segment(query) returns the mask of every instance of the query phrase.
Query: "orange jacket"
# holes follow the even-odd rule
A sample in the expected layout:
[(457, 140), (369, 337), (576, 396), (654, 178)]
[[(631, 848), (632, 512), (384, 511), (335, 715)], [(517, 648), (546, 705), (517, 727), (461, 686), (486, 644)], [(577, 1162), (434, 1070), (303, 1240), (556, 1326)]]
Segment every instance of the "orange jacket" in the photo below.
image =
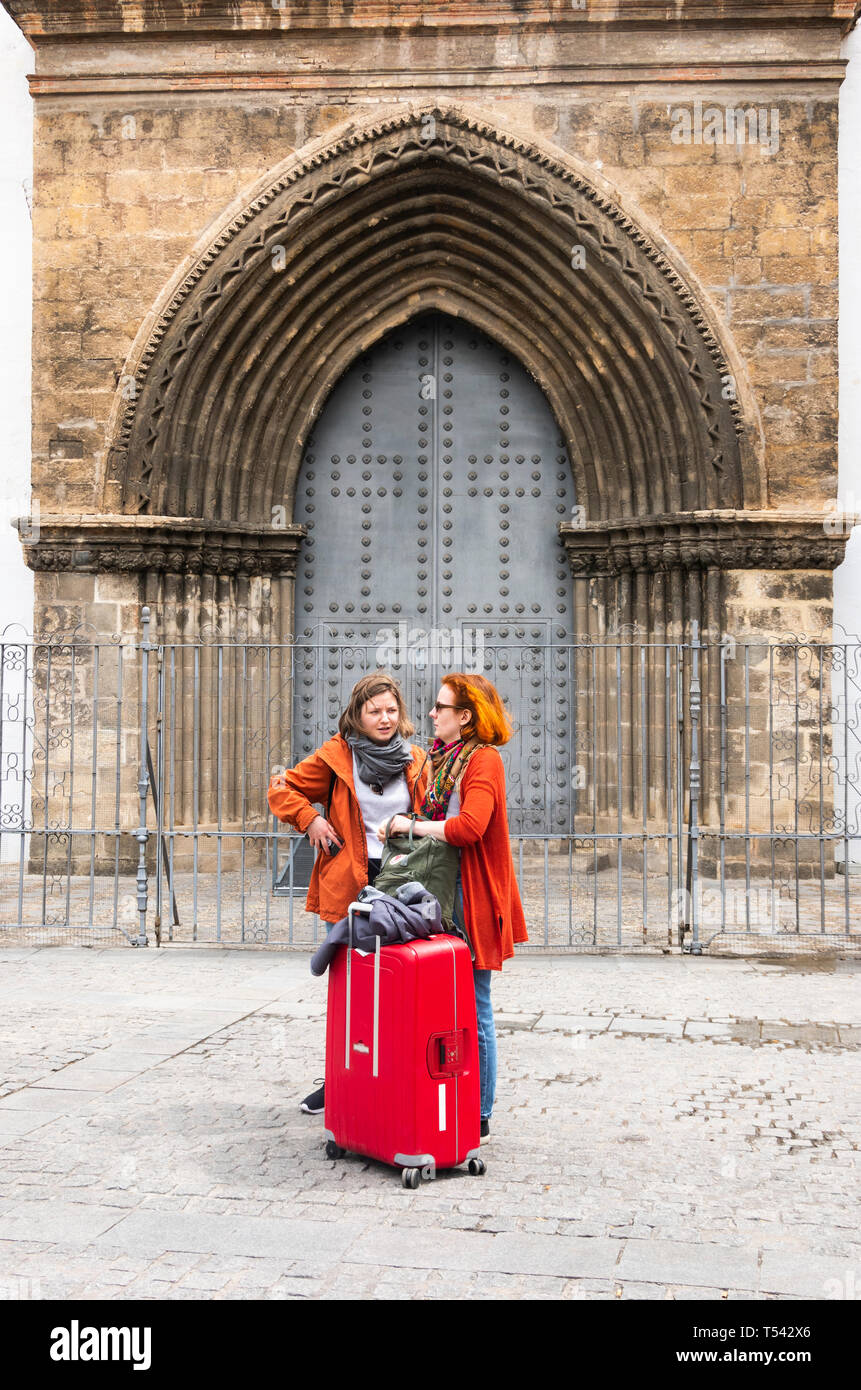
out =
[[(340, 733), (324, 743), (316, 752), (285, 773), (273, 776), (268, 787), (268, 802), (273, 814), (303, 834), (320, 813), (312, 803), (326, 807), (333, 771), (336, 775), (329, 818), (344, 844), (340, 852), (332, 857), (324, 851), (317, 854), (312, 872), (306, 904), (307, 911), (318, 913), (324, 921), (335, 922), (346, 916), (348, 907), (368, 881), (368, 862), (366, 833), (353, 779), (352, 749)], [(413, 761), (404, 768), (414, 810), (418, 811), (426, 789), (427, 772), (422, 770), (426, 755), (422, 749), (412, 746)]]
[(529, 939), (514, 869), (507, 818), (504, 767), (498, 751), (489, 745), (477, 748), (468, 761), (460, 785), (461, 812), (445, 821), (445, 840), (461, 849), (460, 865), (466, 925), (474, 948), (476, 969), (500, 970), (504, 960), (514, 956), (514, 943)]

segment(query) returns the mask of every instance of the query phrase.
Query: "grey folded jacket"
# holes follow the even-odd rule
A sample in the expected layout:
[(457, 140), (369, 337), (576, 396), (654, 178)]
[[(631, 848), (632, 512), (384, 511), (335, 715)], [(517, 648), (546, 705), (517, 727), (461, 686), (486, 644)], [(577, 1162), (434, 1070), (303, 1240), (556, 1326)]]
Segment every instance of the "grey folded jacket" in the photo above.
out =
[[(424, 939), (444, 931), (439, 901), (418, 882), (407, 882), (398, 888), (395, 895), (384, 894), (369, 885), (360, 892), (359, 899), (370, 904), (370, 914), (354, 914), (352, 942), (354, 947), (364, 951), (373, 951), (378, 937), (382, 946), (420, 938)], [(324, 974), (339, 947), (349, 943), (349, 919), (345, 917), (331, 927), (326, 939), (311, 958), (311, 973), (316, 976)]]

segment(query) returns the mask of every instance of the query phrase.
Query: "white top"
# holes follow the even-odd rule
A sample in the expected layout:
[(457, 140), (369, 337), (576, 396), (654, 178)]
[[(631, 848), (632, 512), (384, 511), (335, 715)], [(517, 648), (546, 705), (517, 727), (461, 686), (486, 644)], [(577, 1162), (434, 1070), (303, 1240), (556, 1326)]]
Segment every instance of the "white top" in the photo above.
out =
[(460, 815), (460, 806), (459, 789), (457, 786), (452, 792), (448, 805), (445, 819)]
[(357, 755), (353, 751), (353, 779), (366, 833), (368, 858), (372, 860), (381, 860), (383, 845), (377, 837), (378, 828), (393, 815), (408, 813), (412, 808), (405, 772), (387, 783), (381, 796), (376, 793), (360, 779)]

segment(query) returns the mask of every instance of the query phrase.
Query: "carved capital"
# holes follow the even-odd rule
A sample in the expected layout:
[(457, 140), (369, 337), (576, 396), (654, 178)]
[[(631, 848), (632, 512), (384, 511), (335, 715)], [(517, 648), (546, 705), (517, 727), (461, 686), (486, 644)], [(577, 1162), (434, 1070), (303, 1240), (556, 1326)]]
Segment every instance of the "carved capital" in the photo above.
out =
[(574, 577), (614, 575), (632, 571), (664, 572), (674, 569), (834, 569), (842, 562), (850, 530), (861, 518), (848, 514), (721, 510), (576, 525), (562, 522), (559, 529)]
[(240, 572), (249, 576), (294, 576), (298, 555), (305, 530), (303, 526), (276, 527), (243, 523), (205, 522), (198, 518), (183, 518), (116, 515), (97, 516), (41, 516), (38, 539), (29, 534), (22, 541), (25, 561), (32, 570), (95, 573), (164, 572), (178, 574), (205, 573), (228, 576)]

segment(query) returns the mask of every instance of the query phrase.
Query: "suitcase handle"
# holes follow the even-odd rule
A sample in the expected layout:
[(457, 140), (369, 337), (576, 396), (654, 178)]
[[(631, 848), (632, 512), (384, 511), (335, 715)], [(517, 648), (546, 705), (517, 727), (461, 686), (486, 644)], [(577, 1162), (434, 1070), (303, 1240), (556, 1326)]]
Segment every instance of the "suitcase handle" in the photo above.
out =
[(434, 1079), (440, 1080), (460, 1076), (466, 1068), (466, 1030), (459, 1029), (431, 1035), (427, 1047), (427, 1063), (430, 1076)]
[[(369, 904), (356, 901), (348, 907), (348, 940), (345, 1039), (345, 1070), (350, 1069), (351, 1038), (350, 1031), (351, 1011), (351, 967), (353, 947), (353, 914), (358, 911), (370, 916)], [(379, 996), (380, 974), (380, 951), (381, 941), (378, 935), (375, 939), (374, 958), (373, 1048), (372, 1063), (372, 1075), (376, 1078), (379, 1074)]]

